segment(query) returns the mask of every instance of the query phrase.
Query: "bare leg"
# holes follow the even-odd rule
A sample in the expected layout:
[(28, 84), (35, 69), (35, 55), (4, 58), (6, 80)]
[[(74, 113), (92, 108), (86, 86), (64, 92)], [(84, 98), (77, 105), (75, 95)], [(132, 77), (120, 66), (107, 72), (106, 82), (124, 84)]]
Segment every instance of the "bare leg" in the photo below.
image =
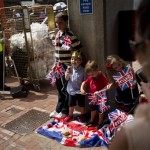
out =
[(73, 116), (74, 108), (75, 107), (69, 107), (69, 115), (72, 116)]
[(95, 118), (96, 112), (96, 110), (92, 111), (91, 112), (91, 117), (90, 122), (93, 122)]
[(82, 115), (84, 114), (84, 107), (80, 107), (81, 116)]
[(103, 123), (104, 115), (103, 113), (99, 113), (99, 120), (98, 124), (102, 124)]

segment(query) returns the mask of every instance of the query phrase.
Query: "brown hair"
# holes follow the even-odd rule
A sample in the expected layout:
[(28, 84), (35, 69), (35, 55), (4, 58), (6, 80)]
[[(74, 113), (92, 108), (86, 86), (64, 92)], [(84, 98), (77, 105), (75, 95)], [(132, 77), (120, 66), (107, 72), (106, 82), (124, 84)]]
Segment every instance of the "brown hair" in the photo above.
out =
[(123, 59), (116, 55), (109, 55), (108, 57), (107, 55), (106, 62), (106, 70), (107, 74), (111, 81), (112, 82), (114, 82), (114, 79), (111, 77), (116, 73), (118, 72), (116, 71), (112, 68), (112, 66), (113, 64), (117, 62), (121, 63), (124, 69), (127, 65), (127, 64)]
[(93, 60), (89, 60), (86, 64), (85, 69), (85, 71), (87, 74), (93, 72), (91, 71), (95, 71), (99, 68), (98, 67), (97, 63)]
[(56, 18), (60, 18), (64, 20), (64, 21), (68, 21), (68, 17), (67, 13), (63, 12), (60, 12), (56, 14), (55, 17)]

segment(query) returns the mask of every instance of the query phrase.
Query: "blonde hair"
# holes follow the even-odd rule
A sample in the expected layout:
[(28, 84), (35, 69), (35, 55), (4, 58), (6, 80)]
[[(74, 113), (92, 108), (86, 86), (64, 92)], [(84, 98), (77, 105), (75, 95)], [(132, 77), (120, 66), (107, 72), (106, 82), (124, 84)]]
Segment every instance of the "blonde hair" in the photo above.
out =
[(113, 81), (114, 83), (114, 79), (111, 77), (116, 73), (118, 72), (116, 71), (112, 68), (112, 66), (113, 64), (117, 62), (121, 63), (123, 68), (124, 68), (128, 65), (127, 64), (123, 59), (116, 55), (110, 55), (108, 56), (107, 56), (105, 64), (106, 66), (106, 72), (109, 77), (112, 83)]
[(89, 60), (86, 64), (85, 69), (85, 71), (87, 74), (93, 72), (91, 71), (95, 71), (99, 68), (98, 67), (97, 63), (93, 60)]

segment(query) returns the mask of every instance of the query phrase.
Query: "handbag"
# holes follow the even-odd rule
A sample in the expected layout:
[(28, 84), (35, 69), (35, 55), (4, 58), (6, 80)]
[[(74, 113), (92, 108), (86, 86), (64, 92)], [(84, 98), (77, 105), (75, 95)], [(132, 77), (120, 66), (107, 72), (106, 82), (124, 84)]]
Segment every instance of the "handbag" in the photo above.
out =
[(11, 94), (13, 98), (24, 98), (28, 96), (29, 91), (25, 86), (21, 85), (20, 86), (11, 88), (10, 91)]

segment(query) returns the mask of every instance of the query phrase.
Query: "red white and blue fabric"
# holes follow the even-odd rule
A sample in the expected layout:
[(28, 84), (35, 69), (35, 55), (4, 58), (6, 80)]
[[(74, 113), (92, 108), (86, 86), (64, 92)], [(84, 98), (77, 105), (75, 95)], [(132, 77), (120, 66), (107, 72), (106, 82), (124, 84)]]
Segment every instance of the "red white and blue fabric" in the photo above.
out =
[(108, 104), (107, 99), (106, 89), (102, 90), (98, 92), (97, 93), (97, 98), (94, 94), (90, 93), (87, 93), (88, 99), (90, 100), (89, 104), (92, 105), (98, 105), (99, 109), (99, 111), (103, 113), (104, 112), (108, 110), (110, 108)]
[(121, 89), (122, 90), (124, 90), (128, 88), (132, 87), (132, 86), (134, 82), (133, 78), (133, 74), (132, 69), (130, 65), (128, 65), (121, 71), (116, 73), (116, 74), (112, 76), (113, 78), (117, 84)]
[(124, 122), (128, 121), (128, 114), (120, 110), (116, 109), (114, 111), (108, 114), (108, 117), (110, 121), (110, 125), (109, 128), (111, 132), (112, 135), (114, 136), (117, 130), (119, 130), (119, 129)]
[[(81, 123), (76, 121), (72, 121), (66, 124), (65, 124), (58, 119), (57, 121), (56, 119), (46, 125), (43, 126), (38, 128), (37, 131), (37, 133), (41, 134), (47, 137), (54, 139), (62, 144), (66, 146), (72, 146), (89, 147), (103, 146), (107, 147), (109, 143), (109, 142), (102, 131), (99, 130), (99, 132), (96, 128), (92, 128), (90, 129)], [(62, 131), (65, 129), (68, 130), (70, 132), (70, 136), (68, 137), (66, 137), (62, 135)], [(78, 139), (81, 135), (85, 137), (84, 140), (80, 141)]]
[(103, 90), (102, 90), (97, 93), (98, 99), (98, 103), (97, 104), (99, 108), (99, 111), (103, 113), (103, 112), (107, 111), (110, 107), (108, 104), (107, 99), (106, 89), (105, 89)]
[(69, 37), (67, 36), (65, 36), (64, 39), (64, 44), (68, 46), (72, 45), (71, 44), (71, 41)]
[(63, 66), (59, 63), (58, 62), (54, 72), (49, 72), (46, 77), (50, 82), (50, 85), (54, 86), (56, 82), (56, 78), (60, 78), (65, 74), (65, 70)]
[(49, 81), (50, 85), (54, 86), (56, 82), (56, 76), (55, 72), (49, 72), (46, 77)]
[[(117, 109), (108, 114), (108, 115), (111, 122), (112, 123), (104, 125), (101, 129), (97, 130), (96, 127), (87, 127), (83, 124), (77, 121), (72, 121), (68, 123), (63, 123), (63, 119), (56, 118), (45, 125), (42, 126), (37, 129), (36, 132), (49, 138), (53, 139), (66, 146), (91, 147), (100, 146), (104, 146), (108, 147), (112, 138), (118, 130), (120, 128), (125, 124), (132, 123), (133, 119), (133, 116), (125, 114), (125, 113)], [(71, 136), (65, 137), (67, 136), (63, 136), (62, 132), (64, 129), (69, 131), (70, 135)], [(84, 136), (84, 139), (80, 141), (79, 140), (79, 136), (82, 136), (80, 135)]]
[(97, 97), (92, 93), (86, 93), (87, 97), (88, 95), (89, 105), (97, 105), (97, 101), (98, 101)]
[(64, 76), (65, 72), (65, 70), (63, 66), (62, 67), (61, 63), (57, 63), (54, 73), (57, 78), (62, 78), (60, 77)]

